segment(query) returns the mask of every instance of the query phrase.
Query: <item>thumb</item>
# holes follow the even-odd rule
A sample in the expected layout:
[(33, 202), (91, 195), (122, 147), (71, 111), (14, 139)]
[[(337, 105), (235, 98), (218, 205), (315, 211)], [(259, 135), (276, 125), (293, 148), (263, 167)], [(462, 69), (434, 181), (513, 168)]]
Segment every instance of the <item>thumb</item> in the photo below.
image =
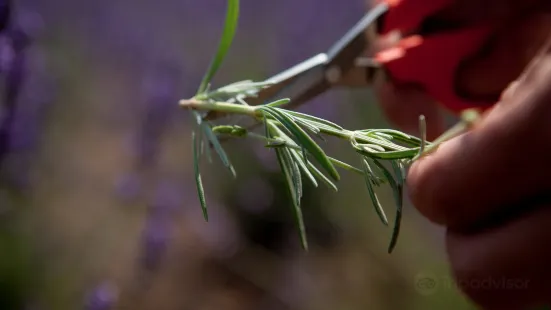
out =
[(548, 194), (551, 186), (547, 173), (551, 168), (548, 158), (551, 153), (551, 148), (547, 143), (551, 138), (551, 127), (549, 123), (551, 92), (551, 55), (545, 55), (535, 63), (527, 76), (511, 86), (500, 103), (493, 108), (474, 129), (463, 135), (443, 143), (434, 153), (423, 158), (413, 164), (408, 173), (408, 186), (411, 199), (420, 212), (434, 222), (452, 227), (469, 227), (507, 210), (503, 210), (504, 206), (521, 205), (524, 199), (535, 199)]

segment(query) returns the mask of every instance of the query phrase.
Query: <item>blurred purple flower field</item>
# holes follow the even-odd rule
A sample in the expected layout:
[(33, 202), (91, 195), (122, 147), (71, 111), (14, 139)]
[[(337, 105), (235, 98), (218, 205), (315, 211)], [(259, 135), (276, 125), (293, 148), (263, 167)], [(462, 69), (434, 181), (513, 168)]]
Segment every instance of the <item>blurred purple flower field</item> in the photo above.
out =
[[(307, 254), (300, 247), (290, 208), (272, 153), (251, 141), (229, 142), (228, 149), (239, 175), (235, 183), (217, 161), (203, 170), (211, 219), (204, 222), (194, 186), (188, 113), (178, 108), (178, 100), (193, 96), (214, 52), (222, 29), (226, 5), (225, 0), (109, 0), (83, 1), (55, 0), (0, 0), (0, 69), (2, 85), (0, 115), (0, 310), (28, 309), (30, 304), (44, 310), (95, 309), (395, 309), (473, 309), (456, 291), (448, 287), (429, 297), (417, 292), (414, 281), (416, 274), (425, 271), (444, 277), (448, 272), (444, 263), (439, 232), (408, 208), (398, 249), (390, 256), (385, 252), (391, 231), (379, 225), (360, 177), (345, 176), (337, 194), (321, 188), (306, 188), (304, 200), (306, 227), (313, 247)], [(295, 0), (268, 1), (242, 0), (239, 28), (228, 57), (213, 82), (218, 86), (243, 79), (262, 80), (326, 49), (366, 13), (365, 1)], [(333, 90), (303, 107), (303, 111), (351, 126), (386, 127), (370, 91), (366, 90)], [(328, 150), (347, 158), (339, 146), (328, 143)], [(13, 9), (9, 18), (3, 17), (10, 2)], [(382, 193), (381, 198), (391, 202), (391, 193)]]

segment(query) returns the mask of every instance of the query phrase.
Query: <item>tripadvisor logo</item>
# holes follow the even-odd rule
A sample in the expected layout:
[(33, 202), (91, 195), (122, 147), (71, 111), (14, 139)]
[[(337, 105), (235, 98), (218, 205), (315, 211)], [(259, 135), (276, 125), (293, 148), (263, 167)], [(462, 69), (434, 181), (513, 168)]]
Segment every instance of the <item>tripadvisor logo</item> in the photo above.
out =
[(440, 284), (440, 279), (435, 275), (431, 273), (420, 273), (415, 276), (414, 281), (414, 287), (416, 291), (423, 295), (431, 295), (437, 292), (439, 288)]
[(439, 277), (431, 273), (423, 272), (416, 275), (414, 279), (414, 287), (417, 292), (423, 295), (431, 295), (442, 289), (455, 289), (484, 290), (524, 290), (528, 289), (529, 279), (500, 277), (483, 277), (457, 281), (448, 276), (441, 276)]
[(467, 288), (471, 290), (527, 290), (529, 283), (528, 279), (515, 278), (499, 277), (483, 277), (481, 278), (475, 278), (464, 280), (457, 281), (457, 286), (460, 288)]

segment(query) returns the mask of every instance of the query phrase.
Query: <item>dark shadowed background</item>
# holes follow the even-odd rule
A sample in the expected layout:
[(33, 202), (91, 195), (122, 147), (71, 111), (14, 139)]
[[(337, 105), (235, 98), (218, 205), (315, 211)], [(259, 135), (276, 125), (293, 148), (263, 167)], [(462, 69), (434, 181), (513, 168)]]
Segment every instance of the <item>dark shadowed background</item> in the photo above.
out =
[[(232, 141), (227, 146), (239, 178), (235, 182), (218, 162), (203, 167), (211, 221), (204, 222), (195, 190), (191, 152), (189, 115), (178, 108), (177, 102), (194, 94), (219, 41), (226, 8), (225, 0), (94, 0), (17, 0), (12, 23), (29, 35), (30, 45), (20, 52), (2, 38), (0, 55), (4, 92), (9, 92), (9, 68), (22, 56), (28, 65), (23, 71), (22, 90), (10, 109), (5, 94), (0, 116), (10, 115), (9, 142), (2, 160), (2, 177), (0, 185), (0, 310), (131, 309), (141, 310), (212, 309), (473, 309), (456, 290), (447, 268), (440, 229), (424, 221), (409, 204), (405, 208), (402, 233), (394, 254), (386, 254), (392, 228), (380, 224), (361, 177), (345, 172), (337, 193), (323, 187), (306, 189), (303, 205), (311, 249), (307, 254), (301, 248), (274, 155), (256, 141)], [(261, 80), (326, 49), (367, 11), (363, 0), (343, 1), (319, 0), (242, 0), (239, 29), (227, 59), (214, 80), (214, 87), (245, 79)], [(388, 127), (368, 90), (334, 90), (305, 106), (302, 110), (335, 121), (348, 128)], [(327, 145), (329, 154), (359, 165), (351, 149), (340, 142)], [(381, 192), (383, 202), (392, 218), (393, 199), (390, 192)]]

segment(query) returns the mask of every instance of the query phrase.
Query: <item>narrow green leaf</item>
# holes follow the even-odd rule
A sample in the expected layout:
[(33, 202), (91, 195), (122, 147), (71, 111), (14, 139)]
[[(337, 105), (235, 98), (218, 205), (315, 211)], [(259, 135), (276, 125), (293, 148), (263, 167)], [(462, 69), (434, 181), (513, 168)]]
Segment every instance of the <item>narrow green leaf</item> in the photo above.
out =
[(368, 147), (364, 147), (361, 149), (356, 147), (355, 151), (365, 156), (375, 159), (393, 160), (400, 159), (411, 158), (415, 157), (418, 153), (418, 148), (411, 149), (402, 151), (392, 151), (378, 152), (374, 150), (370, 150)]
[[(288, 192), (291, 198), (293, 204), (294, 210), (295, 220), (297, 224), (302, 247), (307, 250), (308, 248), (308, 244), (306, 236), (306, 231), (304, 223), (303, 216), (300, 204), (300, 199), (301, 193), (297, 192), (296, 175), (294, 175), (298, 169), (290, 160), (286, 155), (285, 151), (289, 150), (280, 148), (275, 150), (276, 154), (281, 170), (284, 174)], [(268, 124), (273, 126), (271, 128), (277, 128), (274, 124)], [(270, 130), (268, 133), (268, 138), (271, 138)]]
[(370, 149), (380, 152), (384, 152), (386, 151), (385, 148), (379, 145), (373, 144), (360, 144), (360, 146), (369, 148)]
[(294, 119), (295, 122), (300, 125), (309, 130), (313, 133), (317, 135), (321, 134), (320, 133), (320, 129), (307, 122), (302, 120), (303, 119)]
[(405, 140), (411, 139), (414, 138), (417, 140), (419, 139), (416, 137), (397, 130), (391, 129), (377, 129), (376, 131), (380, 133), (382, 133), (390, 135), (396, 138), (401, 138)]
[(203, 120), (200, 114), (196, 111), (192, 111), (191, 115), (192, 115), (198, 125), (201, 125)]
[[(297, 199), (296, 203), (300, 206), (300, 200), (302, 197), (302, 180), (300, 170), (298, 165), (294, 159), (293, 155), (291, 154), (292, 150), (288, 147), (284, 147), (282, 148), (277, 148), (275, 152), (279, 152), (282, 156), (283, 162), (288, 166), (290, 171), (292, 172), (291, 177), (292, 175), (293, 185), (296, 193), (295, 198)], [(291, 138), (286, 137), (281, 131), (280, 132), (274, 124), (270, 124), (272, 125), (272, 129), (275, 128), (275, 134), (270, 132), (270, 137), (275, 137), (275, 139), (279, 139), (284, 141)], [(279, 136), (276, 134), (281, 134), (284, 136)]]
[(202, 135), (200, 130), (199, 132), (199, 137), (197, 138), (200, 143), (200, 150), (199, 154), (202, 156), (204, 153), (204, 139), (202, 139)]
[(402, 177), (402, 184), (405, 184), (407, 177), (407, 165), (409, 160), (407, 159), (403, 159), (399, 161), (400, 169)]
[[(270, 127), (274, 133), (275, 134), (273, 135), (278, 137), (275, 139), (280, 139), (284, 141), (289, 146), (297, 149), (301, 148), (293, 139), (289, 137), (285, 131), (288, 131), (286, 127), (280, 128), (277, 126), (281, 124), (279, 124), (271, 120), (269, 121)], [(291, 133), (289, 132), (290, 135)]]
[[(337, 186), (326, 176), (320, 171), (309, 161), (305, 161), (306, 165), (307, 165), (309, 170), (313, 173), (315, 177), (323, 181), (327, 186), (331, 188), (337, 192), (338, 190)], [(274, 132), (278, 139), (283, 139), (287, 145), (297, 148), (299, 147), (294, 140), (287, 136), (285, 132), (277, 126), (277, 124), (270, 120), (270, 127)], [(332, 162), (345, 169), (356, 172), (363, 175), (363, 171), (359, 169), (348, 164), (331, 157), (328, 157)], [(293, 151), (298, 152), (298, 149)]]
[(301, 124), (307, 124), (312, 127), (317, 128), (317, 129), (320, 133), (324, 133), (332, 135), (339, 137), (339, 136), (344, 137), (347, 135), (347, 131), (344, 129), (339, 129), (328, 126), (314, 121), (304, 119), (300, 119), (294, 118), (294, 119), (296, 123), (299, 119)]
[(214, 133), (219, 134), (231, 134), (233, 127), (232, 125), (220, 125), (216, 126), (211, 128), (211, 129)]
[(220, 158), (223, 163), (230, 171), (234, 178), (236, 177), (236, 172), (227, 155), (216, 136), (213, 132), (210, 126), (206, 123), (202, 123), (203, 132), (205, 133), (208, 139), (213, 146), (215, 150), (218, 154)]
[(388, 254), (392, 252), (396, 245), (400, 230), (403, 206), (403, 189), (404, 185), (403, 183), (404, 177), (401, 173), (401, 169), (399, 161), (393, 161), (391, 162), (396, 174), (400, 181), (396, 185), (395, 195), (397, 204), (395, 220), (393, 232), (388, 250)]
[[(376, 132), (390, 135), (391, 136), (398, 141), (405, 143), (407, 145), (416, 147), (421, 145), (422, 142), (420, 138), (395, 130), (391, 129), (377, 129)], [(433, 144), (427, 141), (426, 141), (427, 146)]]
[(338, 166), (344, 169), (361, 174), (363, 174), (363, 170), (357, 168), (347, 163), (341, 161), (332, 157), (328, 157), (330, 161), (331, 161)]
[(194, 159), (194, 166), (196, 185), (199, 199), (205, 220), (208, 222), (208, 215), (205, 196), (204, 190), (200, 173), (199, 164), (199, 154), (197, 144), (197, 140), (195, 130), (192, 133), (192, 147)]
[(239, 137), (243, 137), (247, 136), (248, 132), (249, 131), (245, 128), (237, 125), (234, 125), (231, 134), (234, 136)]
[(336, 192), (338, 191), (338, 188), (334, 182), (333, 184), (333, 181), (327, 177), (320, 171), (310, 162), (308, 162), (308, 167), (311, 172), (319, 179), (323, 181), (327, 186), (331, 188)]
[(236, 96), (236, 101), (243, 105), (248, 106), (250, 105), (240, 96), (238, 96), (237, 98)]
[(241, 126), (235, 125), (219, 125), (217, 126), (211, 127), (212, 132), (216, 134), (221, 134), (230, 135), (236, 137), (243, 137), (247, 135), (248, 131), (247, 129)]
[(205, 152), (208, 162), (212, 164), (213, 160), (212, 158), (211, 145), (209, 141), (206, 141)]
[(270, 135), (271, 136), (269, 132), (268, 121), (267, 117), (268, 116), (264, 115), (263, 120), (262, 118), (264, 129), (265, 137), (268, 139), (270, 139)]
[(266, 113), (270, 115), (286, 127), (295, 137), (298, 141), (320, 164), (328, 173), (334, 180), (338, 181), (341, 177), (323, 150), (319, 146), (301, 127), (296, 124), (293, 120), (283, 113), (279, 112), (277, 109), (268, 107), (262, 107), (261, 110)]
[(236, 82), (226, 85), (208, 94), (208, 95), (225, 94), (229, 94), (233, 93), (236, 94), (244, 92), (255, 91), (265, 88), (274, 84), (274, 82), (270, 81), (255, 82), (251, 80), (243, 80), (245, 81)]
[(385, 226), (388, 225), (388, 220), (386, 215), (374, 190), (373, 185), (373, 179), (369, 165), (366, 159), (363, 159), (362, 161), (364, 168), (364, 176), (366, 185), (375, 210), (381, 221)]
[(273, 107), (278, 107), (286, 104), (290, 102), (291, 100), (289, 98), (285, 98), (285, 99), (276, 100), (276, 101), (267, 104), (264, 106)]
[(290, 151), (289, 148), (284, 148), (280, 150), (283, 153), (285, 161), (291, 169), (292, 173), (293, 185), (295, 189), (297, 200), (296, 204), (300, 206), (300, 204), (303, 195), (302, 176), (299, 168), (296, 162), (297, 161), (294, 161)]
[(395, 138), (394, 137), (390, 135), (386, 134), (382, 132), (372, 132), (374, 133), (370, 133), (370, 135), (373, 134), (375, 136), (386, 139), (386, 140), (391, 141)]
[(290, 152), (295, 159), (295, 161), (301, 169), (301, 171), (305, 174), (315, 187), (318, 187), (318, 183), (316, 179), (313, 174), (312, 174), (308, 168), (307, 163), (308, 163), (307, 159), (304, 159), (306, 155), (303, 152), (302, 157), (297, 150), (292, 150), (291, 148)]
[(396, 182), (399, 186), (403, 185), (403, 181), (405, 180), (404, 174), (403, 176), (402, 164), (400, 160), (394, 160), (390, 162), (394, 172), (394, 174), (397, 178), (398, 181)]
[(269, 86), (273, 84), (273, 82), (255, 82), (248, 80), (250, 81), (243, 81), (230, 84), (222, 87), (214, 91), (205, 94), (204, 99), (214, 99), (218, 100), (231, 102), (235, 101), (239, 101), (239, 97), (248, 96), (255, 96), (258, 91)]
[(202, 139), (204, 134), (202, 130), (201, 129), (198, 133), (198, 138), (197, 136), (198, 141), (200, 141), (201, 152), (199, 153), (202, 155), (204, 151), (204, 153), (206, 156), (209, 163), (212, 163), (211, 146), (209, 140)]
[(425, 149), (426, 137), (426, 123), (424, 115), (421, 115), (419, 118), (419, 128), (421, 136), (421, 144), (419, 150), (418, 157), (422, 155)]
[[(371, 144), (376, 145), (380, 148), (382, 148), (381, 151), (382, 153), (386, 149), (393, 151), (404, 151), (409, 149), (403, 146), (394, 143), (388, 140), (370, 136), (369, 133), (363, 133), (356, 131), (352, 137), (351, 142), (355, 145), (360, 145)], [(374, 148), (371, 145), (370, 148)]]
[(265, 147), (270, 148), (278, 148), (287, 147), (287, 145), (285, 141), (270, 141), (269, 143), (265, 145)]
[(372, 159), (377, 166), (383, 173), (388, 180), (393, 191), (394, 196), (396, 203), (396, 214), (395, 218), (393, 231), (388, 249), (388, 253), (391, 253), (395, 247), (399, 236), (401, 224), (402, 211), (403, 203), (403, 189), (402, 185), (397, 183), (392, 175), (384, 165), (382, 165), (377, 159)]
[[(311, 123), (303, 120), (299, 118), (294, 118), (295, 122), (300, 125), (304, 128), (308, 130), (313, 134), (319, 139), (322, 141), (326, 141), (324, 137), (322, 136), (321, 131), (320, 129)], [(329, 129), (332, 130), (334, 129)]]
[(286, 113), (290, 114), (295, 118), (300, 118), (306, 120), (312, 121), (340, 130), (345, 129), (341, 126), (337, 124), (327, 120), (310, 115), (294, 111), (289, 110), (285, 110)]
[[(332, 189), (337, 192), (338, 189), (334, 182), (326, 176), (313, 165), (310, 161), (305, 161), (308, 168), (313, 174), (316, 178), (322, 180), (326, 185)], [(278, 139), (283, 139), (287, 145), (298, 148), (298, 146), (295, 141), (285, 134), (282, 129), (280, 129), (274, 121), (270, 120), (269, 123), (271, 128), (274, 132)], [(338, 160), (333, 158), (329, 157), (330, 160), (336, 163), (340, 166), (346, 169), (359, 172), (361, 174), (363, 174), (363, 171)], [(297, 154), (298, 154), (298, 150), (294, 150)]]
[(276, 154), (281, 168), (284, 173), (287, 185), (288, 191), (291, 196), (294, 209), (295, 220), (298, 226), (301, 243), (303, 248), (307, 250), (308, 246), (305, 227), (301, 208), (298, 202), (298, 194), (295, 185), (293, 184), (295, 179), (293, 176), (293, 167), (285, 163), (285, 157), (281, 149), (277, 149)]
[(203, 93), (207, 88), (212, 78), (219, 68), (229, 49), (232, 43), (237, 27), (239, 15), (239, 0), (228, 0), (228, 4), (226, 13), (226, 17), (222, 36), (219, 42), (218, 48), (216, 53), (201, 83), (199, 88), (198, 93)]
[(373, 170), (370, 163), (371, 159), (368, 157), (364, 157), (364, 160), (366, 160), (368, 164), (365, 168), (367, 168), (369, 174), (372, 179), (373, 184), (377, 186), (379, 186), (384, 183), (387, 183), (377, 175)]

